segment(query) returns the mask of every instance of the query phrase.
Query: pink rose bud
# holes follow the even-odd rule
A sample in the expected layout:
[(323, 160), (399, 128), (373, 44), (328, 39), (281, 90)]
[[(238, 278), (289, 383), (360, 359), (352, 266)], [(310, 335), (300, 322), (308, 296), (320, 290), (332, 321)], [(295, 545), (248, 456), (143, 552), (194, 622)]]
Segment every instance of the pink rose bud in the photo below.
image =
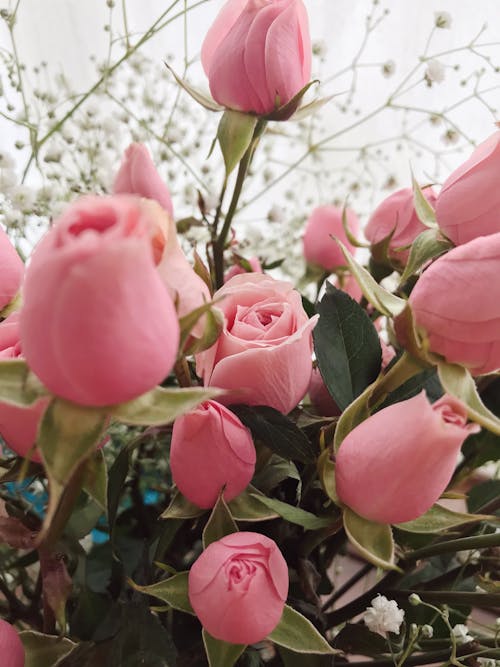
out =
[[(161, 224), (164, 237), (163, 242), (161, 260), (158, 265), (158, 270), (177, 309), (178, 316), (182, 317), (211, 300), (210, 292), (203, 280), (197, 275), (187, 259), (179, 243), (173, 216), (173, 209), (169, 191), (159, 175), (145, 146), (134, 142), (126, 151), (119, 171), (115, 180), (113, 189), (115, 193), (135, 194), (157, 201), (167, 213)], [(203, 335), (204, 319), (202, 318), (194, 327), (192, 335), (198, 338)]]
[(311, 48), (307, 12), (301, 0), (229, 0), (219, 14), (204, 41), (201, 53), (202, 65), (208, 77), (212, 96), (219, 104), (232, 109), (264, 115), (287, 103), (309, 82), (311, 73)]
[(353, 299), (359, 303), (363, 296), (363, 294), (358, 282), (352, 275), (344, 276), (341, 287), (338, 276), (334, 275), (335, 276), (331, 276), (326, 280), (338, 289), (341, 289), (349, 295)]
[(500, 232), (500, 219), (498, 213), (500, 206), (500, 192), (498, 186), (498, 175), (500, 171), (500, 131), (497, 131), (477, 147), (468, 160), (455, 170), (445, 182), (437, 198), (436, 215), (439, 226), (447, 237), (457, 245), (464, 244), (480, 236), (486, 236)]
[[(412, 244), (419, 234), (426, 231), (427, 227), (419, 220), (414, 205), (414, 197), (412, 189), (406, 188), (395, 192), (382, 201), (371, 216), (364, 231), (366, 237), (373, 246), (385, 238), (395, 229), (394, 233), (389, 244), (389, 255), (391, 259), (398, 261), (404, 265), (408, 259), (410, 250), (396, 250), (399, 248)], [(436, 200), (436, 194), (432, 188), (425, 188), (422, 193), (434, 208)]]
[[(352, 254), (356, 251), (348, 240), (344, 231), (342, 221), (343, 209), (333, 206), (322, 206), (315, 209), (310, 216), (306, 225), (303, 240), (303, 251), (305, 260), (309, 264), (318, 266), (329, 272), (346, 265), (346, 261), (340, 248), (331, 236), (339, 238)], [(359, 221), (355, 213), (351, 209), (346, 209), (347, 224), (351, 232), (356, 235), (359, 229)]]
[(135, 194), (150, 199), (156, 200), (168, 213), (172, 218), (173, 214), (173, 207), (170, 192), (158, 173), (148, 150), (143, 144), (133, 143), (126, 150), (119, 170), (113, 185), (113, 194)]
[(217, 304), (225, 319), (224, 328), (216, 343), (209, 349), (197, 355), (197, 371), (206, 386), (214, 386), (233, 391), (230, 395), (222, 396), (220, 400), (227, 404), (240, 402), (249, 405), (268, 405), (286, 414), (292, 410), (307, 392), (311, 374), (312, 332), (318, 316), (309, 319), (302, 306), (300, 294), (287, 282), (276, 280), (264, 274), (247, 273), (234, 277), (215, 293), (214, 299), (221, 299)]
[(7, 622), (1, 619), (0, 620), (0, 654), (2, 667), (24, 667), (25, 663), (25, 653), (23, 645), (15, 628)]
[[(49, 396), (40, 399), (30, 406), (22, 407), (0, 402), (0, 434), (8, 447), (22, 457), (29, 456), (32, 461), (41, 463), (42, 459), (38, 451), (32, 448), (36, 441), (39, 422), (50, 400)], [(22, 358), (19, 335), (19, 324), (20, 312), (16, 311), (0, 324), (0, 360)]]
[[(449, 362), (466, 366), (474, 376), (492, 372), (500, 368), (500, 282), (499, 277), (500, 255), (500, 232), (489, 236), (481, 237), (453, 249), (433, 263), (418, 280), (409, 298), (417, 328), (428, 338), (430, 350), (442, 356)], [(405, 336), (401, 329), (400, 322), (396, 320), (396, 332), (403, 345)]]
[(241, 264), (236, 263), (228, 269), (224, 277), (224, 283), (228, 282), (230, 279), (236, 275), (244, 274), (250, 272), (259, 273), (263, 272), (261, 264), (257, 257), (252, 257), (247, 260), (250, 267), (251, 271), (247, 271)]
[(132, 196), (116, 195), (109, 197), (85, 197), (70, 205), (36, 248), (26, 274), (23, 308), (20, 323), (22, 349), (29, 366), (51, 392), (73, 402), (90, 406), (104, 406), (130, 400), (153, 388), (168, 375), (175, 362), (179, 340), (179, 326), (174, 306), (155, 264), (162, 256), (164, 240), (160, 222), (165, 214), (158, 204)]
[(467, 409), (459, 400), (447, 395), (431, 405), (423, 391), (418, 395), (383, 409), (368, 418), (350, 432), (343, 441), (336, 457), (336, 485), (339, 499), (361, 516), (379, 523), (394, 524), (413, 520), (428, 511), (445, 490), (454, 472), (461, 446), (467, 436), (480, 430), (476, 424), (467, 424)]
[(319, 368), (315, 367), (312, 372), (308, 393), (312, 404), (320, 416), (331, 417), (339, 416), (342, 412), (338, 407), (334, 400), (329, 393), (322, 378)]
[(256, 453), (250, 432), (232, 412), (215, 401), (207, 401), (174, 422), (170, 454), (170, 462), (173, 479), (182, 494), (191, 502), (202, 508), (210, 508), (215, 505), (222, 489), (224, 488), (224, 499), (228, 502), (239, 495), (250, 483), (255, 469)]
[(189, 575), (188, 589), (190, 602), (201, 623), (208, 633), (217, 639), (234, 644), (253, 644), (266, 638), (275, 628), (281, 619), (288, 592), (289, 581), (287, 564), (275, 542), (261, 534), (250, 532), (237, 532), (229, 535), (209, 545), (192, 566)]
[(20, 289), (24, 273), (24, 264), (2, 227), (0, 227), (0, 311), (4, 309), (15, 297)]

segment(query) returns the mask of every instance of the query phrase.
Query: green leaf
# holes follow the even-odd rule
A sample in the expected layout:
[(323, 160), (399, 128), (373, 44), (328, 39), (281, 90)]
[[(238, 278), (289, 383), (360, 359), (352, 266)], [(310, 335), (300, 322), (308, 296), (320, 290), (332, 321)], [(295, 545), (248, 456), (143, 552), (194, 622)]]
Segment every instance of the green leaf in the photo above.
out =
[(414, 520), (403, 523), (395, 524), (397, 528), (408, 532), (417, 533), (435, 533), (466, 524), (475, 523), (486, 520), (496, 518), (487, 515), (473, 514), (455, 512), (435, 503), (435, 505), (423, 515)]
[(486, 505), (500, 497), (500, 479), (491, 479), (475, 486), (469, 491), (468, 495), (467, 504), (469, 511), (476, 512)]
[[(201, 318), (205, 315), (206, 322), (202, 338), (208, 339), (212, 336), (214, 343), (220, 332), (223, 321), (223, 317), (221, 311), (212, 307), (218, 302), (214, 301), (210, 301), (205, 303), (179, 319), (180, 335), (179, 349), (185, 351), (185, 354), (192, 354), (191, 348), (185, 350), (186, 345), (193, 329)], [(200, 351), (197, 348), (192, 351)]]
[(100, 449), (88, 458), (85, 468), (85, 473), (83, 481), (83, 489), (99, 506), (103, 512), (107, 511), (108, 476), (106, 464), (102, 450)]
[(364, 559), (382, 569), (399, 570), (395, 565), (394, 560), (394, 543), (390, 525), (376, 523), (355, 514), (351, 509), (346, 507), (344, 510), (344, 526), (348, 539)]
[(347, 623), (336, 636), (334, 640), (335, 647), (342, 650), (348, 654), (356, 654), (373, 657), (379, 656), (387, 651), (387, 641), (384, 637), (377, 633), (372, 632), (362, 623), (355, 624), (351, 623)]
[(257, 522), (274, 519), (278, 517), (278, 513), (269, 508), (260, 501), (261, 497), (266, 497), (259, 490), (249, 485), (245, 491), (228, 503), (228, 506), (233, 517), (236, 521)]
[(38, 445), (44, 461), (47, 475), (50, 483), (50, 492), (48, 505), (42, 528), (37, 540), (48, 542), (55, 540), (63, 529), (82, 486), (86, 471), (85, 462), (94, 452), (97, 445), (102, 438), (108, 419), (104, 409), (88, 408), (70, 403), (56, 397), (49, 405), (43, 417), (39, 428)]
[(165, 62), (166, 67), (173, 75), (176, 81), (195, 101), (208, 110), (216, 112), (223, 111), (223, 107), (219, 105), (211, 98), (200, 91), (193, 87), (187, 82), (179, 77), (171, 67)]
[(221, 493), (216, 504), (213, 509), (208, 521), (203, 531), (203, 545), (205, 549), (212, 543), (227, 535), (238, 532), (238, 528), (224, 499)]
[(308, 530), (315, 530), (324, 528), (332, 525), (335, 521), (335, 517), (319, 517), (309, 512), (276, 499), (265, 496), (259, 496), (255, 495), (253, 499), (258, 499), (258, 501), (277, 513), (288, 522), (301, 526)]
[(218, 128), (217, 135), (225, 163), (226, 179), (238, 164), (251, 144), (254, 133), (258, 120), (257, 116), (244, 113), (237, 111), (226, 109), (220, 121)]
[(332, 648), (311, 622), (298, 612), (288, 605), (285, 605), (282, 617), (278, 625), (267, 638), (278, 645), (299, 653), (326, 654), (332, 655), (340, 652)]
[(114, 551), (115, 548), (115, 525), (119, 506), (124, 484), (126, 480), (129, 471), (131, 448), (125, 447), (120, 452), (110, 468), (108, 476), (107, 495), (107, 512), (111, 546)]
[(355, 401), (345, 409), (336, 425), (334, 437), (334, 452), (338, 451), (342, 442), (349, 432), (353, 430), (359, 424), (370, 416), (369, 401), (371, 397), (374, 385), (370, 385)]
[(420, 373), (409, 379), (388, 395), (384, 402), (376, 410), (380, 410), (386, 407), (413, 397), (420, 393), (424, 389), (430, 401), (434, 402), (444, 394), (435, 368), (431, 368)]
[(136, 591), (159, 598), (165, 602), (171, 607), (180, 611), (194, 615), (194, 612), (189, 601), (188, 592), (188, 583), (189, 571), (178, 573), (164, 580), (148, 586), (141, 586), (130, 580), (127, 581)]
[(192, 519), (200, 516), (205, 513), (205, 511), (189, 501), (178, 491), (176, 491), (167, 509), (161, 514), (160, 518), (165, 519)]
[(207, 310), (205, 315), (203, 333), (199, 338), (193, 337), (189, 345), (186, 345), (185, 350), (185, 355), (191, 355), (196, 354), (209, 348), (216, 342), (224, 326), (224, 315), (219, 309), (212, 307)]
[(471, 420), (475, 422), (497, 435), (500, 435), (500, 419), (484, 405), (477, 390), (474, 380), (467, 369), (459, 365), (446, 363), (439, 363), (438, 368), (439, 378), (444, 389), (447, 393), (459, 399), (467, 406), (468, 416)]
[(288, 418), (276, 410), (266, 406), (251, 407), (244, 405), (231, 405), (230, 408), (251, 431), (254, 439), (262, 441), (268, 448), (286, 460), (298, 460), (305, 463), (311, 463), (315, 461), (316, 455), (315, 449), (305, 434)]
[(410, 254), (405, 268), (400, 280), (400, 285), (404, 284), (411, 276), (415, 274), (430, 260), (438, 257), (448, 250), (453, 247), (452, 243), (442, 237), (438, 229), (428, 229), (417, 236), (411, 246)]
[(335, 463), (332, 459), (331, 451), (327, 447), (322, 453), (318, 460), (318, 475), (325, 493), (335, 504), (339, 505), (341, 504), (337, 494), (336, 488), (335, 467)]
[(159, 426), (173, 422), (176, 418), (188, 412), (204, 401), (215, 398), (225, 392), (216, 388), (181, 388), (169, 389), (157, 387), (152, 390), (133, 400), (110, 408), (111, 414), (114, 419), (126, 424)]
[(395, 317), (403, 311), (406, 305), (406, 300), (400, 298), (389, 292), (379, 285), (365, 268), (358, 264), (349, 251), (339, 239), (335, 238), (336, 241), (343, 253), (351, 273), (358, 283), (365, 297), (379, 312), (388, 317)]
[(332, 95), (327, 97), (319, 98), (298, 108), (296, 112), (291, 116), (289, 120), (294, 121), (301, 121), (320, 110), (324, 106), (330, 102), (330, 101), (336, 96)]
[(330, 655), (306, 654), (297, 653), (279, 645), (278, 650), (283, 663), (284, 667), (332, 667), (332, 659)]
[(424, 195), (423, 192), (412, 173), (412, 182), (414, 198), (414, 205), (416, 213), (420, 221), (428, 228), (437, 228), (437, 225), (435, 212), (431, 205)]
[(24, 360), (20, 359), (0, 360), (0, 401), (10, 404), (20, 406), (27, 406), (31, 405), (44, 395), (48, 395), (48, 391), (45, 389), (36, 376), (32, 373)]
[(214, 638), (203, 628), (202, 635), (209, 667), (233, 667), (246, 648), (246, 645), (231, 644)]
[(53, 635), (47, 635), (33, 631), (23, 631), (18, 633), (25, 651), (25, 660), (24, 667), (53, 667), (60, 658), (66, 655), (76, 646), (75, 643), (66, 638), (60, 638)]
[(377, 378), (381, 368), (382, 352), (378, 334), (369, 317), (361, 306), (345, 292), (330, 285), (317, 308), (320, 318), (313, 332), (314, 346), (321, 375), (329, 392), (342, 411), (356, 398)]

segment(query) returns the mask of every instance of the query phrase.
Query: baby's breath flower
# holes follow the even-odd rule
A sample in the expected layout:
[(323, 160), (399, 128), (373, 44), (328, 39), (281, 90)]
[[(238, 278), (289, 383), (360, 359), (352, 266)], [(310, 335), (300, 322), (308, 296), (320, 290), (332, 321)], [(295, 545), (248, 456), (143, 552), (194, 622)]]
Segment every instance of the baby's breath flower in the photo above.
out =
[(425, 78), (429, 86), (433, 83), (440, 83), (444, 80), (445, 76), (445, 72), (444, 67), (438, 60), (433, 59), (428, 62), (427, 67), (425, 73)]
[(457, 624), (452, 628), (453, 635), (459, 645), (468, 643), (474, 640), (474, 637), (468, 634), (469, 628), (464, 624)]
[(435, 20), (434, 22), (436, 27), (442, 29), (450, 29), (452, 24), (452, 18), (449, 12), (443, 11), (438, 11), (434, 13)]
[(369, 630), (380, 634), (384, 635), (388, 632), (399, 634), (401, 625), (404, 619), (404, 611), (400, 609), (395, 600), (388, 600), (385, 596), (379, 595), (372, 600), (371, 605), (365, 612), (363, 619)]

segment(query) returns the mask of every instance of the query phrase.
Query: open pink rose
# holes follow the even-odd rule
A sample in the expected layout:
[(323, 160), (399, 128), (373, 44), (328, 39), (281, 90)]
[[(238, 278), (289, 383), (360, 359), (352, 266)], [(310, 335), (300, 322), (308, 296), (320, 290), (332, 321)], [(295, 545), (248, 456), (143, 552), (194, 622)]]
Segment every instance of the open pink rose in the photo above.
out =
[(24, 273), (24, 265), (20, 257), (2, 227), (0, 227), (0, 311), (8, 305), (15, 297), (20, 289)]
[(2, 667), (24, 667), (25, 663), (25, 653), (23, 645), (15, 628), (4, 620), (0, 619), (0, 654)]
[(287, 564), (275, 542), (261, 534), (250, 532), (239, 532), (227, 536), (209, 545), (193, 565), (189, 573), (188, 593), (191, 604), (200, 621), (209, 634), (218, 639), (235, 644), (253, 644), (266, 638), (275, 628), (281, 619), (288, 592), (289, 581)]
[(180, 491), (188, 500), (202, 508), (209, 508), (214, 506), (222, 489), (225, 487), (224, 498), (228, 502), (240, 494), (250, 483), (255, 469), (256, 453), (250, 432), (232, 412), (215, 401), (207, 401), (192, 411), (176, 419), (173, 428), (170, 455), (170, 463), (173, 479)]
[(289, 102), (310, 80), (311, 66), (311, 48), (307, 12), (301, 0), (228, 0), (207, 35), (202, 47), (201, 57), (204, 70), (208, 77), (211, 92), (217, 103), (232, 109), (264, 115)]
[(480, 430), (479, 426), (467, 423), (467, 409), (461, 402), (447, 394), (431, 406), (424, 392), (416, 396), (383, 409), (371, 416), (356, 427), (344, 438), (336, 457), (336, 485), (339, 499), (361, 516), (379, 523), (394, 524), (413, 520), (426, 512), (439, 498), (446, 488), (454, 472), (461, 446), (467, 436)]
[[(448, 361), (466, 366), (474, 376), (492, 372), (500, 368), (500, 282), (499, 278), (500, 254), (500, 233), (480, 237), (453, 249), (433, 263), (419, 278), (409, 298), (417, 328), (428, 338), (430, 350), (442, 356)], [(404, 345), (404, 333), (396, 320), (396, 333)]]
[(268, 405), (286, 414), (295, 407), (307, 391), (311, 374), (312, 332), (318, 316), (309, 319), (303, 308), (300, 295), (289, 283), (276, 280), (267, 275), (250, 273), (233, 277), (214, 296), (225, 318), (223, 331), (215, 344), (207, 350), (197, 355), (197, 371), (206, 386), (217, 386), (233, 392), (220, 398), (226, 404), (241, 402), (250, 405)]
[[(306, 224), (303, 240), (303, 251), (305, 260), (309, 264), (318, 266), (329, 272), (346, 265), (346, 261), (340, 248), (332, 236), (338, 237), (352, 253), (356, 251), (348, 240), (342, 224), (343, 209), (335, 206), (320, 206), (313, 210)], [(348, 208), (346, 212), (347, 224), (351, 232), (356, 235), (359, 229), (359, 221), (355, 213)]]
[(500, 232), (500, 217), (498, 212), (500, 207), (500, 191), (498, 187), (498, 175), (500, 171), (500, 129), (476, 148), (468, 160), (455, 170), (444, 183), (437, 199), (436, 210), (437, 221), (444, 234), (457, 245), (466, 243), (480, 236), (484, 236)]
[[(135, 194), (158, 202), (167, 213), (161, 223), (165, 239), (158, 270), (177, 308), (178, 316), (183, 317), (210, 300), (210, 293), (206, 284), (195, 272), (180, 246), (173, 217), (173, 209), (169, 191), (159, 175), (145, 146), (138, 143), (130, 144), (126, 151), (119, 171), (114, 182), (113, 191), (117, 193)], [(204, 321), (202, 317), (191, 332), (194, 337), (199, 338), (203, 335)]]
[(164, 240), (158, 220), (165, 214), (156, 203), (125, 195), (106, 197), (84, 197), (68, 207), (36, 248), (26, 274), (23, 308), (20, 323), (22, 350), (28, 364), (50, 391), (73, 402), (91, 406), (103, 406), (130, 400), (151, 389), (168, 375), (176, 359), (179, 337), (179, 326), (174, 306), (155, 264), (162, 257)]
[[(410, 250), (397, 250), (397, 249), (411, 244), (420, 233), (424, 232), (427, 228), (418, 218), (414, 205), (414, 195), (412, 189), (406, 188), (395, 192), (382, 201), (371, 216), (364, 231), (366, 237), (373, 246), (385, 238), (395, 229), (394, 233), (389, 244), (389, 256), (403, 264), (407, 262)], [(434, 208), (436, 200), (436, 195), (432, 188), (423, 189), (423, 194)]]
[[(4, 402), (0, 402), (0, 434), (8, 447), (20, 456), (25, 457), (29, 455), (30, 459), (40, 463), (42, 459), (37, 449), (31, 450), (37, 439), (38, 426), (42, 416), (50, 400), (49, 396), (40, 399), (30, 406), (24, 407), (9, 404)], [(19, 334), (19, 324), (20, 312), (16, 311), (0, 324), (0, 360), (22, 358)]]

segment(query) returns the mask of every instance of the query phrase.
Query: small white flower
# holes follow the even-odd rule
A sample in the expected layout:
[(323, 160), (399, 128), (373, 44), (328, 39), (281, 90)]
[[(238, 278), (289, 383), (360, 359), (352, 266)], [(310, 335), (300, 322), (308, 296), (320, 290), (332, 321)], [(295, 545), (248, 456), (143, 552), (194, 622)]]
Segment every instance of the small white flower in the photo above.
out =
[(499, 667), (500, 665), (500, 661), (490, 658), (484, 658), (478, 657), (477, 661), (481, 667)]
[(474, 637), (468, 634), (468, 627), (464, 624), (457, 624), (452, 628), (453, 635), (456, 639), (459, 645), (468, 643), (474, 640)]
[(322, 58), (327, 55), (327, 48), (326, 44), (324, 40), (316, 40), (312, 45), (312, 51), (315, 56)]
[(427, 624), (422, 626), (422, 637), (426, 639), (431, 639), (433, 636), (433, 627)]
[(21, 211), (28, 211), (32, 209), (36, 199), (36, 192), (31, 188), (24, 185), (19, 185), (12, 188), (9, 192), (9, 198), (14, 208)]
[(382, 73), (385, 78), (389, 78), (390, 77), (394, 74), (396, 69), (396, 65), (394, 61), (393, 60), (389, 60), (382, 64)]
[(434, 13), (435, 21), (435, 27), (442, 29), (450, 29), (452, 24), (452, 18), (449, 12), (443, 11), (438, 11)]
[(427, 67), (425, 73), (425, 78), (428, 84), (432, 86), (432, 83), (440, 83), (444, 80), (445, 76), (445, 72), (444, 67), (440, 61), (433, 59), (428, 62)]
[(367, 608), (363, 618), (364, 621), (370, 631), (384, 635), (388, 632), (399, 634), (401, 625), (404, 619), (404, 611), (400, 609), (395, 600), (388, 600), (385, 596), (379, 595), (371, 601), (372, 606)]
[(9, 154), (2, 152), (0, 152), (0, 170), (2, 169), (6, 169), (13, 170), (15, 167), (15, 161)]
[(11, 188), (15, 186), (19, 182), (15, 172), (8, 168), (4, 169), (0, 168), (0, 192), (7, 195)]
[(285, 216), (283, 208), (277, 205), (273, 205), (268, 211), (267, 218), (269, 222), (283, 222)]

